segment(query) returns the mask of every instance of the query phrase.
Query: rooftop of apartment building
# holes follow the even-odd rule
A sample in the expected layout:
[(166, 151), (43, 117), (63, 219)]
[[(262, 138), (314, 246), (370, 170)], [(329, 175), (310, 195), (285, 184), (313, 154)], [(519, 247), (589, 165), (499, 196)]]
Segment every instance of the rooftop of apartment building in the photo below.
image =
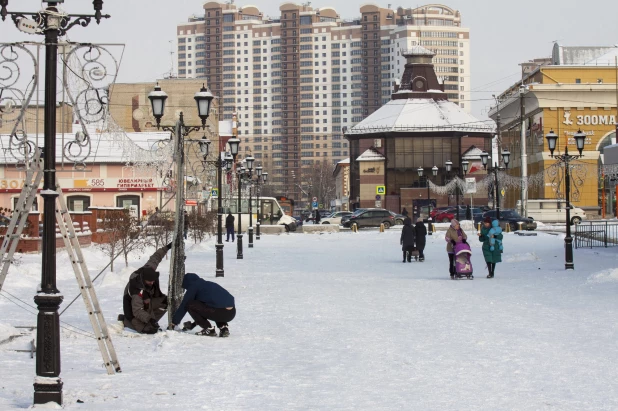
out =
[[(360, 7), (362, 13), (364, 9), (368, 11), (380, 11), (386, 13), (385, 19), (393, 21), (391, 25), (404, 26), (424, 26), (461, 27), (461, 12), (442, 4), (431, 4), (409, 8), (399, 7), (392, 9), (390, 4), (384, 9), (372, 4), (367, 4)], [(238, 6), (232, 2), (223, 3), (216, 1), (204, 3), (205, 14), (209, 10), (220, 8), (223, 13), (236, 13), (243, 14), (242, 20), (254, 20), (264, 24), (281, 23), (280, 16), (265, 16), (255, 5)], [(320, 16), (319, 22), (336, 22), (344, 26), (354, 26), (362, 24), (362, 17), (342, 18), (332, 7), (312, 8), (311, 2), (301, 4), (285, 3), (280, 6), (281, 11), (296, 7), (302, 14)], [(188, 19), (188, 23), (204, 22), (204, 15), (193, 14)]]

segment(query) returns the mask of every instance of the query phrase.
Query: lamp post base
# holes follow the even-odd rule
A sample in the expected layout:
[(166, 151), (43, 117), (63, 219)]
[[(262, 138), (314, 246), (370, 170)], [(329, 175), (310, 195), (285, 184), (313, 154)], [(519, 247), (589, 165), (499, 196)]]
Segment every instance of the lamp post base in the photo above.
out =
[(216, 277), (224, 277), (223, 260), (223, 249), (224, 245), (220, 243), (215, 244), (216, 252)]
[(433, 229), (432, 224), (432, 220), (430, 217), (428, 220), (428, 235), (432, 235), (432, 230), (433, 232), (432, 227)]
[(35, 377), (34, 390), (34, 404), (45, 404), (52, 402), (62, 405), (63, 403), (63, 392), (62, 394), (63, 383), (59, 377)]
[(256, 240), (260, 240), (260, 223), (258, 223), (260, 222), (256, 223)]
[(239, 233), (237, 235), (237, 259), (243, 259), (243, 246), (242, 242), (243, 234)]
[(254, 244), (253, 243), (253, 227), (249, 227), (248, 230), (249, 241), (248, 246), (249, 248), (253, 248)]
[(569, 235), (568, 234), (565, 238), (565, 269), (574, 269), (573, 254), (573, 244), (572, 246), (573, 238)]

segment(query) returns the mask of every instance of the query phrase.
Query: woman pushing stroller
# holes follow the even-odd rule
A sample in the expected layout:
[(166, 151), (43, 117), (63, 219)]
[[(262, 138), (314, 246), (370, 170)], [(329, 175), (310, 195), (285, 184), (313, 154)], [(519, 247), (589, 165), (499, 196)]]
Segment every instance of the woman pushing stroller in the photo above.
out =
[(449, 258), (449, 271), (451, 279), (455, 279), (455, 255), (454, 246), (458, 243), (467, 243), (467, 236), (461, 227), (458, 220), (453, 219), (449, 228), (446, 233), (445, 237), (445, 241), (447, 242), (446, 250)]

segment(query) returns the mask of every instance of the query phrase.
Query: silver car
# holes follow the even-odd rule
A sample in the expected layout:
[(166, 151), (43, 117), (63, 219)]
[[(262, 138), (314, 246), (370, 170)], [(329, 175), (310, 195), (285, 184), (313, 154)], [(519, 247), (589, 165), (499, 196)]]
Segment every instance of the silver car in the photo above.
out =
[(352, 213), (353, 212), (345, 211), (338, 211), (331, 214), (327, 217), (321, 220), (321, 224), (333, 224), (340, 225), (342, 217), (351, 215)]

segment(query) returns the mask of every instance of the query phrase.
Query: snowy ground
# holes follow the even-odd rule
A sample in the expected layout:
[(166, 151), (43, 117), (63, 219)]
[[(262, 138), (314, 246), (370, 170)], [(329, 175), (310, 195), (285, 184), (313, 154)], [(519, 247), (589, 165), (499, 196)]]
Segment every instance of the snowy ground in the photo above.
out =
[[(617, 248), (575, 250), (575, 271), (564, 271), (563, 236), (539, 232), (537, 237), (505, 236), (504, 262), (496, 266), (496, 279), (488, 280), (478, 241), (473, 234), (475, 280), (450, 281), (443, 233), (428, 237), (427, 262), (402, 265), (397, 227), (383, 233), (373, 230), (316, 235), (302, 234), (263, 236), (253, 249), (244, 248), (244, 260), (236, 260), (233, 243), (225, 243), (225, 278), (215, 279), (214, 240), (188, 247), (187, 272), (195, 272), (226, 287), (236, 297), (238, 316), (231, 324), (230, 339), (202, 337), (170, 331), (147, 337), (120, 330), (115, 319), (122, 307), (122, 290), (131, 271), (144, 263), (148, 255), (134, 256), (128, 269), (106, 275), (96, 286), (124, 372), (113, 376), (106, 375), (95, 340), (81, 334), (62, 329), (62, 375), (66, 408), (87, 410), (178, 409), (263, 410), (442, 410), (463, 409), (486, 410), (618, 410), (618, 261)], [(35, 364), (28, 354), (11, 350), (27, 348), (32, 337), (28, 335), (0, 345), (0, 409), (25, 408), (32, 403)], [(27, 255), (9, 273), (4, 290), (31, 305), (40, 274), (40, 255)], [(0, 341), (20, 332), (15, 326), (35, 325), (36, 316), (8, 301), (5, 291), (0, 296)], [(78, 293), (65, 253), (61, 251), (58, 263), (59, 288), (68, 302)], [(81, 298), (61, 318), (64, 322), (91, 333)], [(97, 272), (107, 263), (95, 247), (84, 250), (91, 272)], [(168, 261), (163, 262), (160, 271), (168, 275)]]

